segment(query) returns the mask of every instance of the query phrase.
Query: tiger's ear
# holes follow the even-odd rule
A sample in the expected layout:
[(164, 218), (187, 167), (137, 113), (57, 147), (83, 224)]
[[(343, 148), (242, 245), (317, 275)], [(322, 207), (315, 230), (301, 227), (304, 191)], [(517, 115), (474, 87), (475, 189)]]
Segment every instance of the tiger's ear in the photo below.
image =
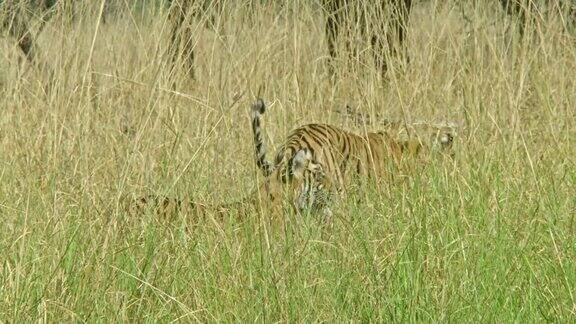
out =
[(454, 141), (454, 137), (453, 133), (449, 132), (440, 132), (432, 135), (432, 146), (434, 149), (442, 151), (451, 149)]
[(304, 172), (307, 168), (308, 165), (312, 158), (312, 156), (309, 150), (307, 149), (301, 149), (303, 150), (299, 150), (292, 160), (292, 164), (291, 171), (295, 178), (301, 178), (304, 176)]
[(452, 146), (454, 139), (454, 135), (448, 132), (447, 132), (441, 135), (440, 136), (439, 141), (443, 149), (449, 148)]

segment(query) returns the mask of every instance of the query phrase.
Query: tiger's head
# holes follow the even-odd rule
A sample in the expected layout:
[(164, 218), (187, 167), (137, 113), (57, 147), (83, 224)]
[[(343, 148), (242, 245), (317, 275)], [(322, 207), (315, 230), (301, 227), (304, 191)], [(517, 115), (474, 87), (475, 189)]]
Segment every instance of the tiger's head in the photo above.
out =
[(426, 159), (438, 155), (443, 156), (454, 157), (455, 152), (453, 148), (456, 135), (456, 127), (449, 125), (413, 124), (409, 134), (399, 134), (398, 138), (402, 148), (403, 153), (415, 156), (425, 157)]
[(316, 212), (320, 211), (326, 214), (330, 213), (328, 206), (331, 198), (332, 188), (332, 183), (324, 171), (322, 165), (313, 160), (311, 152), (307, 149), (300, 149), (291, 159), (287, 159), (285, 164), (278, 166), (265, 181), (262, 188), (268, 199), (273, 204), (281, 203), (288, 201), (297, 213)]

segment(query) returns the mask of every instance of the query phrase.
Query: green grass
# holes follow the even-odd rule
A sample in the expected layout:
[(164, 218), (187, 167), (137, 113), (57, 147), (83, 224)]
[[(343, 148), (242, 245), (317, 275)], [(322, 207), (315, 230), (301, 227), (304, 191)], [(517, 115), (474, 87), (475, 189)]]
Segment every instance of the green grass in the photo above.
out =
[[(410, 64), (404, 73), (392, 74), (388, 83), (380, 81), (368, 56), (361, 64), (338, 63), (341, 76), (334, 84), (329, 81), (321, 11), (304, 3), (280, 8), (273, 4), (255, 6), (252, 16), (242, 7), (231, 6), (225, 13), (220, 37), (199, 27), (197, 36), (197, 81), (186, 80), (185, 73), (166, 73), (168, 26), (164, 12), (155, 18), (117, 20), (96, 29), (93, 17), (67, 25), (56, 15), (40, 36), (41, 57), (50, 62), (54, 74), (49, 91), (44, 87), (48, 74), (17, 65), (18, 55), (12, 40), (2, 38), (0, 72), (0, 321), (253, 321), (504, 322), (573, 322), (576, 318), (576, 92), (574, 36), (560, 32), (556, 20), (540, 26), (525, 44), (505, 33), (510, 21), (495, 7), (463, 7), (473, 22), (466, 24), (454, 2), (417, 4), (412, 16), (409, 42)], [(454, 162), (436, 160), (406, 181), (377, 190), (368, 187), (338, 203), (331, 229), (312, 216), (299, 218), (289, 215), (285, 230), (267, 226), (266, 216), (255, 213), (243, 223), (231, 221), (221, 225), (202, 221), (193, 233), (185, 230), (188, 221), (183, 214), (172, 223), (161, 222), (152, 215), (129, 216), (123, 209), (124, 198), (153, 193), (214, 203), (237, 200), (257, 185), (248, 117), (249, 106), (258, 93), (272, 105), (264, 118), (269, 147), (277, 146), (292, 128), (311, 121), (329, 122), (357, 132), (364, 129), (334, 112), (348, 103), (364, 112), (416, 119), (467, 121), (456, 140)], [(168, 90), (174, 81), (177, 93)]]

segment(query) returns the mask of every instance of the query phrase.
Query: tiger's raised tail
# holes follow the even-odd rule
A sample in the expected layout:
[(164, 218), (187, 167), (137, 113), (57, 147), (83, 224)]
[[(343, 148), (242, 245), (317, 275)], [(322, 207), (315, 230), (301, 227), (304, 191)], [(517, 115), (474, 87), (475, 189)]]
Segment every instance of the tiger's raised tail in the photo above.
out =
[(255, 147), (256, 158), (256, 162), (257, 166), (261, 169), (265, 177), (268, 177), (273, 171), (273, 166), (270, 162), (266, 160), (266, 148), (262, 134), (261, 127), (261, 116), (265, 111), (265, 105), (262, 99), (258, 99), (255, 103), (252, 104), (251, 109), (252, 128)]

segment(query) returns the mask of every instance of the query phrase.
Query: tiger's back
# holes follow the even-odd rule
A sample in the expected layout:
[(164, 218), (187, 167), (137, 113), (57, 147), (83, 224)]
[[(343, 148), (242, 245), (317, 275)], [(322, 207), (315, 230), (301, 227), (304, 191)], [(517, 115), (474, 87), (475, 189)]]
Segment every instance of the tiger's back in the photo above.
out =
[(285, 143), (279, 150), (276, 157), (275, 164), (279, 164), (286, 156), (290, 156), (295, 152), (302, 149), (309, 149), (315, 161), (324, 166), (325, 172), (331, 176), (340, 186), (344, 186), (355, 174), (362, 178), (368, 177), (379, 178), (383, 177), (389, 172), (390, 163), (399, 163), (402, 147), (386, 133), (368, 133), (364, 136), (358, 135), (328, 124), (307, 124), (296, 129), (289, 135)]

